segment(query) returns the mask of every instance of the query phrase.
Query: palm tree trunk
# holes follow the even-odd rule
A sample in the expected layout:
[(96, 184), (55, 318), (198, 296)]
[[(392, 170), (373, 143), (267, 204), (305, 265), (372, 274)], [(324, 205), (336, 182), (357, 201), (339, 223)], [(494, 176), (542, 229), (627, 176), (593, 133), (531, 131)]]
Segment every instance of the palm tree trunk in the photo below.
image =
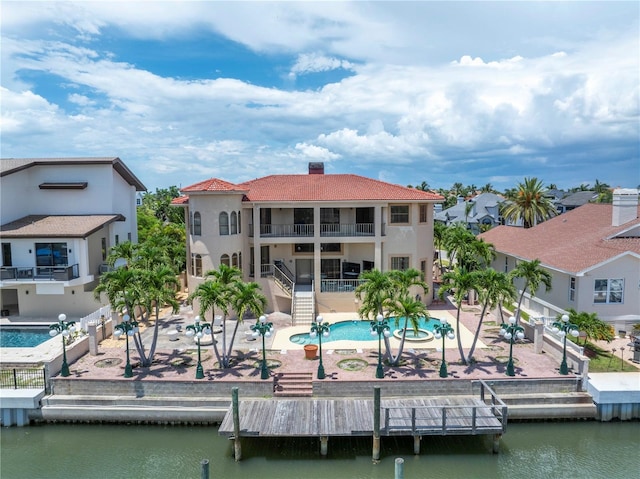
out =
[(239, 327), (240, 322), (236, 319), (236, 323), (229, 345), (226, 355), (229, 359), (230, 358), (232, 351), (233, 346), (236, 336), (237, 331)]
[(458, 348), (462, 363), (465, 365), (467, 364), (462, 346), (460, 331), (460, 320), (461, 308), (461, 304), (458, 305), (456, 320), (456, 330), (457, 334), (456, 335)]
[(150, 346), (148, 361), (150, 366), (153, 360), (155, 353), (159, 331), (159, 314), (160, 308), (156, 302), (155, 313), (156, 317), (152, 342)]
[(390, 360), (391, 365), (396, 366), (400, 365), (399, 364), (399, 360), (402, 354), (407, 330), (408, 322), (408, 317), (406, 317), (404, 322), (403, 331), (399, 346), (397, 355), (395, 357), (391, 355), (391, 362)]
[(519, 298), (517, 308), (515, 313), (516, 323), (514, 324), (519, 325), (521, 306), (526, 290), (528, 286), (528, 281), (525, 281), (525, 283)]
[(481, 313), (477, 327), (472, 344), (468, 354), (468, 362), (471, 362), (472, 360), (473, 353), (475, 349), (477, 341), (478, 340), (485, 313), (486, 313), (487, 305), (485, 304), (482, 309)]

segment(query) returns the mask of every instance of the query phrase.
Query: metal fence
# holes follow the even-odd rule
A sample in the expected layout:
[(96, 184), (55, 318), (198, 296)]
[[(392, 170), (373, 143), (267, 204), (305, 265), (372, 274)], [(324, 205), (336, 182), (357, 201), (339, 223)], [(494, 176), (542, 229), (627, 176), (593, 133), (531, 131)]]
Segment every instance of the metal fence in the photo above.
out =
[(46, 374), (44, 368), (37, 368), (17, 369), (0, 369), (0, 389), (46, 389)]

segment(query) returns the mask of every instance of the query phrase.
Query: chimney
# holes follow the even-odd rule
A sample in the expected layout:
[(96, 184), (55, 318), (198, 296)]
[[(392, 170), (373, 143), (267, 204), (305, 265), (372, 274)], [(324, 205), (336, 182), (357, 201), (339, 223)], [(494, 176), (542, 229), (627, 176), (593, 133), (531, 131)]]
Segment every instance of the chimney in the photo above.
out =
[(624, 224), (637, 218), (638, 198), (638, 189), (615, 189), (613, 193), (613, 203), (612, 226), (619, 226)]
[(322, 162), (310, 162), (308, 165), (308, 170), (310, 175), (313, 174), (324, 174), (324, 163)]

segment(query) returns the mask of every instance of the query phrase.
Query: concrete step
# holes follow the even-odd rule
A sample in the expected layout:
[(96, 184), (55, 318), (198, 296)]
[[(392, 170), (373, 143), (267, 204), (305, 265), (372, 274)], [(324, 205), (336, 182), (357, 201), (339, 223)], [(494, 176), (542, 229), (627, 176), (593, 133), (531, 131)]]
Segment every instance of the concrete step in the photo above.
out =
[(530, 393), (522, 394), (510, 394), (500, 395), (500, 399), (508, 405), (533, 404), (580, 404), (593, 404), (593, 400), (590, 394), (583, 392), (573, 392), (571, 393), (542, 393), (534, 394)]
[(223, 420), (228, 408), (210, 407), (183, 407), (128, 405), (111, 406), (89, 405), (57, 405), (53, 406), (44, 406), (39, 410), (40, 418), (35, 418), (47, 422), (115, 422), (158, 423), (162, 424), (179, 423), (216, 424)]
[(508, 406), (508, 415), (509, 419), (537, 419), (541, 420), (552, 419), (591, 419), (597, 417), (597, 409), (595, 404), (576, 403), (572, 404), (521, 404)]
[(293, 372), (291, 373), (279, 373), (274, 380), (274, 396), (284, 397), (283, 396), (299, 397), (313, 396), (313, 374), (309, 372)]
[(231, 400), (220, 398), (192, 397), (144, 397), (122, 396), (103, 396), (81, 395), (51, 395), (43, 398), (40, 403), (44, 406), (59, 406), (64, 407), (69, 405), (82, 406), (93, 406), (108, 407), (117, 405), (128, 407), (190, 407), (201, 408), (205, 407), (218, 408), (228, 408)]

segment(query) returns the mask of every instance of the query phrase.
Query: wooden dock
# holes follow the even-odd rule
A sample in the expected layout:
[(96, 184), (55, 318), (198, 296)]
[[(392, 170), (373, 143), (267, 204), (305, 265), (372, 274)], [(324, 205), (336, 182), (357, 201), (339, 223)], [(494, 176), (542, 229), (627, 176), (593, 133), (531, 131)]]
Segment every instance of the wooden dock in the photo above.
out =
[[(267, 437), (371, 436), (374, 431), (374, 401), (363, 399), (262, 399), (239, 401), (240, 436)], [(381, 401), (381, 413), (380, 436), (398, 435), (457, 435), (502, 434), (505, 426), (501, 411), (479, 399), (467, 396), (451, 398), (394, 399)], [(234, 437), (233, 412), (230, 408), (219, 428), (219, 435)]]
[(507, 407), (485, 383), (481, 382), (480, 396), (427, 397), (419, 398), (393, 398), (380, 400), (380, 388), (374, 388), (373, 399), (349, 399), (345, 398), (325, 399), (301, 398), (239, 400), (235, 388), (232, 403), (219, 428), (219, 434), (234, 439), (236, 460), (241, 456), (240, 437), (319, 437), (321, 442), (321, 454), (326, 455), (328, 437), (345, 436), (372, 436), (374, 441), (373, 454), (375, 460), (379, 454), (380, 436), (414, 436), (414, 452), (419, 453), (420, 437), (432, 435), (494, 435), (494, 452), (498, 451), (498, 442), (507, 425)]

